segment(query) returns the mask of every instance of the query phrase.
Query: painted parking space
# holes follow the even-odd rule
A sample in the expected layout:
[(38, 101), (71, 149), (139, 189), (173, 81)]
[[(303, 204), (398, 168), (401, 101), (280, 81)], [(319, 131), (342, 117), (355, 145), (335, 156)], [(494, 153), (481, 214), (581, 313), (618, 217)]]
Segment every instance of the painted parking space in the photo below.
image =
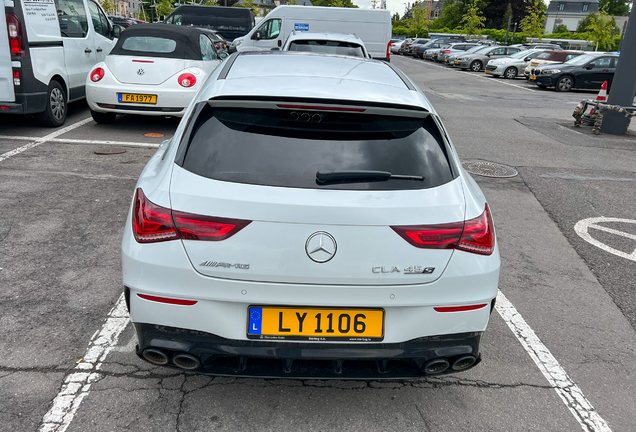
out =
[[(606, 217), (595, 217), (581, 220), (574, 227), (575, 232), (584, 240), (604, 251), (631, 261), (636, 261), (636, 234), (631, 232), (627, 232), (611, 227), (611, 225), (624, 224), (636, 225), (636, 220), (630, 219)], [(606, 233), (612, 234), (621, 238), (633, 240), (634, 249), (631, 253), (620, 250), (595, 238), (594, 231), (600, 231)]]

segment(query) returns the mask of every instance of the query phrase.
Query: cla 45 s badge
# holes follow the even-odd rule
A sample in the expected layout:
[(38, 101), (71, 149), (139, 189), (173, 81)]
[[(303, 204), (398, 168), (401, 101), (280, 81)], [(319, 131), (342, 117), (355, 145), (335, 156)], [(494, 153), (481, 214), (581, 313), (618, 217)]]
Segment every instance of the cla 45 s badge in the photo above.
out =
[[(434, 267), (412, 266), (405, 266), (403, 272), (405, 274), (432, 274), (435, 269)], [(393, 266), (389, 267), (379, 266), (375, 266), (371, 268), (373, 273), (390, 273), (401, 272), (398, 266)]]

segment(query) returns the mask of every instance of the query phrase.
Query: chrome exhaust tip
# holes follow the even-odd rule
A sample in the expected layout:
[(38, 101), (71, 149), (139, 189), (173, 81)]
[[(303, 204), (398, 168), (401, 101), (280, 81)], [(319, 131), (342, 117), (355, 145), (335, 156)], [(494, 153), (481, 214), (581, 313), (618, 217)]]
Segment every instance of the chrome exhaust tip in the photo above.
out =
[(183, 353), (178, 353), (173, 357), (172, 362), (178, 367), (182, 369), (189, 370), (193, 370), (199, 368), (201, 364), (199, 359), (191, 354)]
[(145, 360), (153, 364), (160, 365), (164, 365), (168, 363), (168, 357), (163, 351), (156, 349), (152, 348), (148, 348), (143, 351), (142, 355)]
[(441, 358), (431, 360), (423, 365), (422, 370), (427, 374), (433, 375), (438, 374), (443, 372), (448, 368), (450, 364), (449, 364), (448, 360)]
[(457, 359), (453, 362), (452, 369), (455, 371), (460, 371), (465, 370), (469, 368), (474, 365), (476, 361), (476, 357), (471, 355), (466, 355), (468, 356), (463, 356)]

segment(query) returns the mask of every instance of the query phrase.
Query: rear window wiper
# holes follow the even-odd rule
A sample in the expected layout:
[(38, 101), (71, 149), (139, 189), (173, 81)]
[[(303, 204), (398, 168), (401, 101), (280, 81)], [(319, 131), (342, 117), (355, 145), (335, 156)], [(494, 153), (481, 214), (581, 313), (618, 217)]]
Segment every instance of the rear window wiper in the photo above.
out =
[(392, 174), (391, 172), (370, 170), (319, 170), (316, 174), (317, 182), (321, 184), (340, 181), (354, 182), (375, 181), (386, 181), (390, 179), (424, 181), (425, 177), (417, 175), (402, 175)]

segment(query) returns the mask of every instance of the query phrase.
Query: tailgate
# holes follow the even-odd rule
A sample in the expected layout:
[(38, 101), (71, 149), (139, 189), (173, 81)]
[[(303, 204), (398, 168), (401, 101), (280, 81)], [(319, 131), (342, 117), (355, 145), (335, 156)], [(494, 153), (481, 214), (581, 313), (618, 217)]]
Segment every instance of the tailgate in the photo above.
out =
[(452, 255), (452, 250), (422, 249), (412, 246), (391, 229), (390, 225), (430, 225), (463, 220), (465, 208), (463, 193), (459, 179), (432, 189), (393, 191), (354, 191), (269, 187), (219, 181), (201, 177), (175, 165), (170, 188), (171, 206), (175, 210), (202, 215), (250, 220), (250, 224), (228, 239), (221, 241), (182, 240), (184, 247), (193, 267), (200, 273), (208, 276), (239, 280), (287, 283), (340, 285), (396, 285), (429, 283), (440, 277)]

